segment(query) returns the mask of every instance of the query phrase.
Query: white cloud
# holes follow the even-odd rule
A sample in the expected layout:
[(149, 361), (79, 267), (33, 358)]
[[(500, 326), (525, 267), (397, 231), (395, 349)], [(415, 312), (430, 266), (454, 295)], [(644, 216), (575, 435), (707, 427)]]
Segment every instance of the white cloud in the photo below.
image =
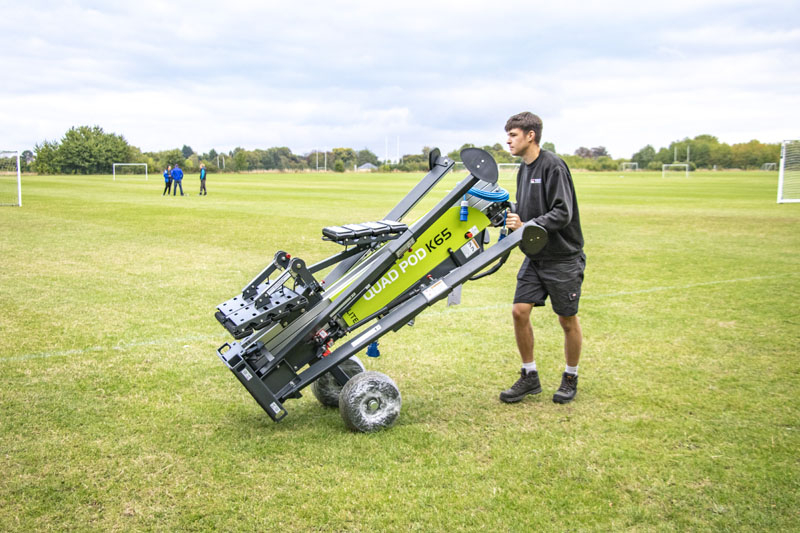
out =
[(414, 1), (392, 5), (375, 2), (234, 2), (222, 4), (143, 1), (135, 3), (24, 3), (7, 10), (0, 22), (1, 68), (8, 73), (0, 90), (0, 120), (5, 126), (5, 148), (29, 148), (45, 139), (58, 139), (71, 125), (98, 124), (148, 151), (190, 144), (197, 150), (288, 146), (297, 152), (334, 146), (368, 147), (382, 156), (388, 136), (392, 155), (399, 135), (404, 154), (437, 144), (446, 152), (466, 142), (486, 145), (504, 141), (503, 125), (509, 115), (528, 108), (545, 118), (545, 138), (567, 153), (580, 146), (605, 145), (614, 156), (627, 156), (649, 143), (659, 147), (676, 139), (708, 132), (730, 143), (756, 138), (773, 143), (790, 136), (800, 118), (795, 95), (800, 94), (800, 32), (796, 2), (678, 1), (663, 5), (620, 0), (590, 4), (574, 0), (547, 4), (513, 2), (488, 8), (479, 3)]

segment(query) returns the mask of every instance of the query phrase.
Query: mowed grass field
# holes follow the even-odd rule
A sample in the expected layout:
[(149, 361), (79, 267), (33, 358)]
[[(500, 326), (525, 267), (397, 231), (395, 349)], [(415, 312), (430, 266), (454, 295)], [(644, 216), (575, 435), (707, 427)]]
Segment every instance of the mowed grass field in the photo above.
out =
[[(695, 173), (662, 179), (659, 173), (574, 173), (588, 257), (580, 314), (585, 338), (577, 400), (566, 406), (550, 401), (564, 367), (562, 334), (550, 306), (535, 310), (536, 356), (545, 392), (515, 405), (501, 404), (496, 396), (516, 379), (519, 369), (509, 308), (522, 255), (517, 251), (498, 274), (464, 286), (462, 305), (447, 308), (442, 301), (419, 316), (415, 325), (382, 338), (380, 359), (361, 358), (368, 368), (391, 375), (404, 395), (398, 425), (373, 435), (347, 432), (336, 409), (323, 408), (310, 393), (286, 403), (288, 418), (274, 424), (216, 356), (215, 349), (229, 338), (213, 317), (216, 305), (233, 296), (282, 249), (311, 263), (338, 252), (336, 245), (320, 241), (322, 226), (381, 219), (423, 174), (277, 174), (209, 176), (207, 197), (199, 197), (197, 175), (184, 179), (187, 197), (162, 197), (162, 178), (36, 176), (23, 178), (23, 207), (0, 207), (0, 531), (610, 531), (797, 530), (800, 523), (800, 205), (776, 205), (776, 172)], [(414, 213), (420, 214), (456, 182), (449, 176)], [(515, 182), (506, 176), (501, 183), (513, 193)]]

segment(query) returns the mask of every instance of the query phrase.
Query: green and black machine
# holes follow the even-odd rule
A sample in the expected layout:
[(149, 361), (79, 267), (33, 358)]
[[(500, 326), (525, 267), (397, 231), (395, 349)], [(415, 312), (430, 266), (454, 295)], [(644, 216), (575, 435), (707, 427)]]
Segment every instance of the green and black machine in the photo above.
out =
[[(217, 349), (218, 356), (271, 418), (278, 422), (288, 414), (284, 404), (289, 398), (299, 398), (303, 389), (311, 384), (313, 394), (325, 406), (338, 407), (346, 426), (355, 431), (370, 432), (393, 426), (400, 412), (401, 394), (392, 379), (382, 373), (366, 370), (355, 354), (367, 349), (368, 355), (376, 351), (378, 339), (411, 323), (417, 315), (464, 284), (498, 271), (516, 245), (531, 256), (546, 244), (547, 231), (531, 222), (505, 236), (505, 217), (509, 208), (508, 193), (498, 186), (498, 170), (494, 159), (484, 150), (469, 147), (460, 153), (468, 174), (433, 208), (411, 224), (403, 222), (404, 217), (456, 164), (436, 148), (429, 155), (429, 172), (382, 220), (322, 228), (323, 240), (342, 246), (344, 250), (311, 266), (283, 251), (277, 251), (272, 262), (235, 296), (217, 307), (216, 318), (235, 339)], [(489, 248), (489, 227), (501, 227), (500, 239)], [(318, 275), (329, 268), (328, 274), (319, 280)]]

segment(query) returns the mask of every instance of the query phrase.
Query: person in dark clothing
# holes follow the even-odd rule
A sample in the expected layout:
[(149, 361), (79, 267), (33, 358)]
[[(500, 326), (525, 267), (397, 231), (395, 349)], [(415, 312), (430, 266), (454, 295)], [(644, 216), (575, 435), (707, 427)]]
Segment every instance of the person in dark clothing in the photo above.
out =
[(206, 171), (205, 164), (200, 164), (200, 191), (199, 195), (207, 195), (206, 184)]
[(520, 229), (524, 223), (531, 220), (547, 230), (548, 240), (544, 248), (535, 255), (525, 258), (518, 274), (512, 312), (516, 342), (522, 361), (521, 376), (514, 385), (500, 394), (500, 400), (507, 403), (519, 402), (528, 394), (538, 394), (542, 391), (534, 356), (534, 337), (531, 319), (532, 307), (543, 306), (549, 296), (565, 336), (564, 350), (566, 366), (559, 389), (554, 393), (553, 402), (568, 403), (577, 395), (578, 367), (582, 344), (582, 332), (577, 314), (586, 260), (578, 206), (571, 174), (565, 162), (555, 154), (540, 148), (542, 120), (528, 111), (510, 117), (505, 127), (510, 153), (523, 159), (517, 177), (516, 207), (507, 216), (507, 224), (510, 230)]
[(171, 186), (172, 182), (171, 171), (172, 167), (170, 166), (166, 169), (165, 169), (163, 174), (165, 181), (165, 188), (162, 196), (170, 193)]
[(176, 163), (174, 170), (173, 168), (171, 175), (174, 183), (173, 188), (173, 194), (174, 196), (177, 192), (178, 187), (180, 187), (182, 197), (184, 194), (182, 186), (183, 172)]

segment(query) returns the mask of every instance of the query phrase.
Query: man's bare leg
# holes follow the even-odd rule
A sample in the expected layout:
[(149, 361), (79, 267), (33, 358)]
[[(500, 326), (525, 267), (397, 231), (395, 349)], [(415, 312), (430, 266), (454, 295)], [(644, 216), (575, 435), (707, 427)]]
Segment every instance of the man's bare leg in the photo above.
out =
[(578, 366), (580, 358), (582, 346), (582, 332), (578, 315), (567, 317), (559, 316), (559, 322), (564, 332), (565, 338), (564, 349), (566, 364), (572, 367)]
[(520, 401), (529, 394), (538, 394), (542, 391), (537, 371), (536, 373), (533, 354), (534, 340), (533, 331), (530, 319), (532, 304), (514, 303), (512, 311), (516, 341), (523, 365), (519, 378), (514, 385), (500, 393), (500, 400), (506, 403), (514, 403)]
[(531, 323), (531, 313), (533, 305), (524, 303), (513, 303), (512, 313), (516, 340), (518, 349), (523, 363), (530, 363), (534, 361), (534, 338), (533, 329)]

